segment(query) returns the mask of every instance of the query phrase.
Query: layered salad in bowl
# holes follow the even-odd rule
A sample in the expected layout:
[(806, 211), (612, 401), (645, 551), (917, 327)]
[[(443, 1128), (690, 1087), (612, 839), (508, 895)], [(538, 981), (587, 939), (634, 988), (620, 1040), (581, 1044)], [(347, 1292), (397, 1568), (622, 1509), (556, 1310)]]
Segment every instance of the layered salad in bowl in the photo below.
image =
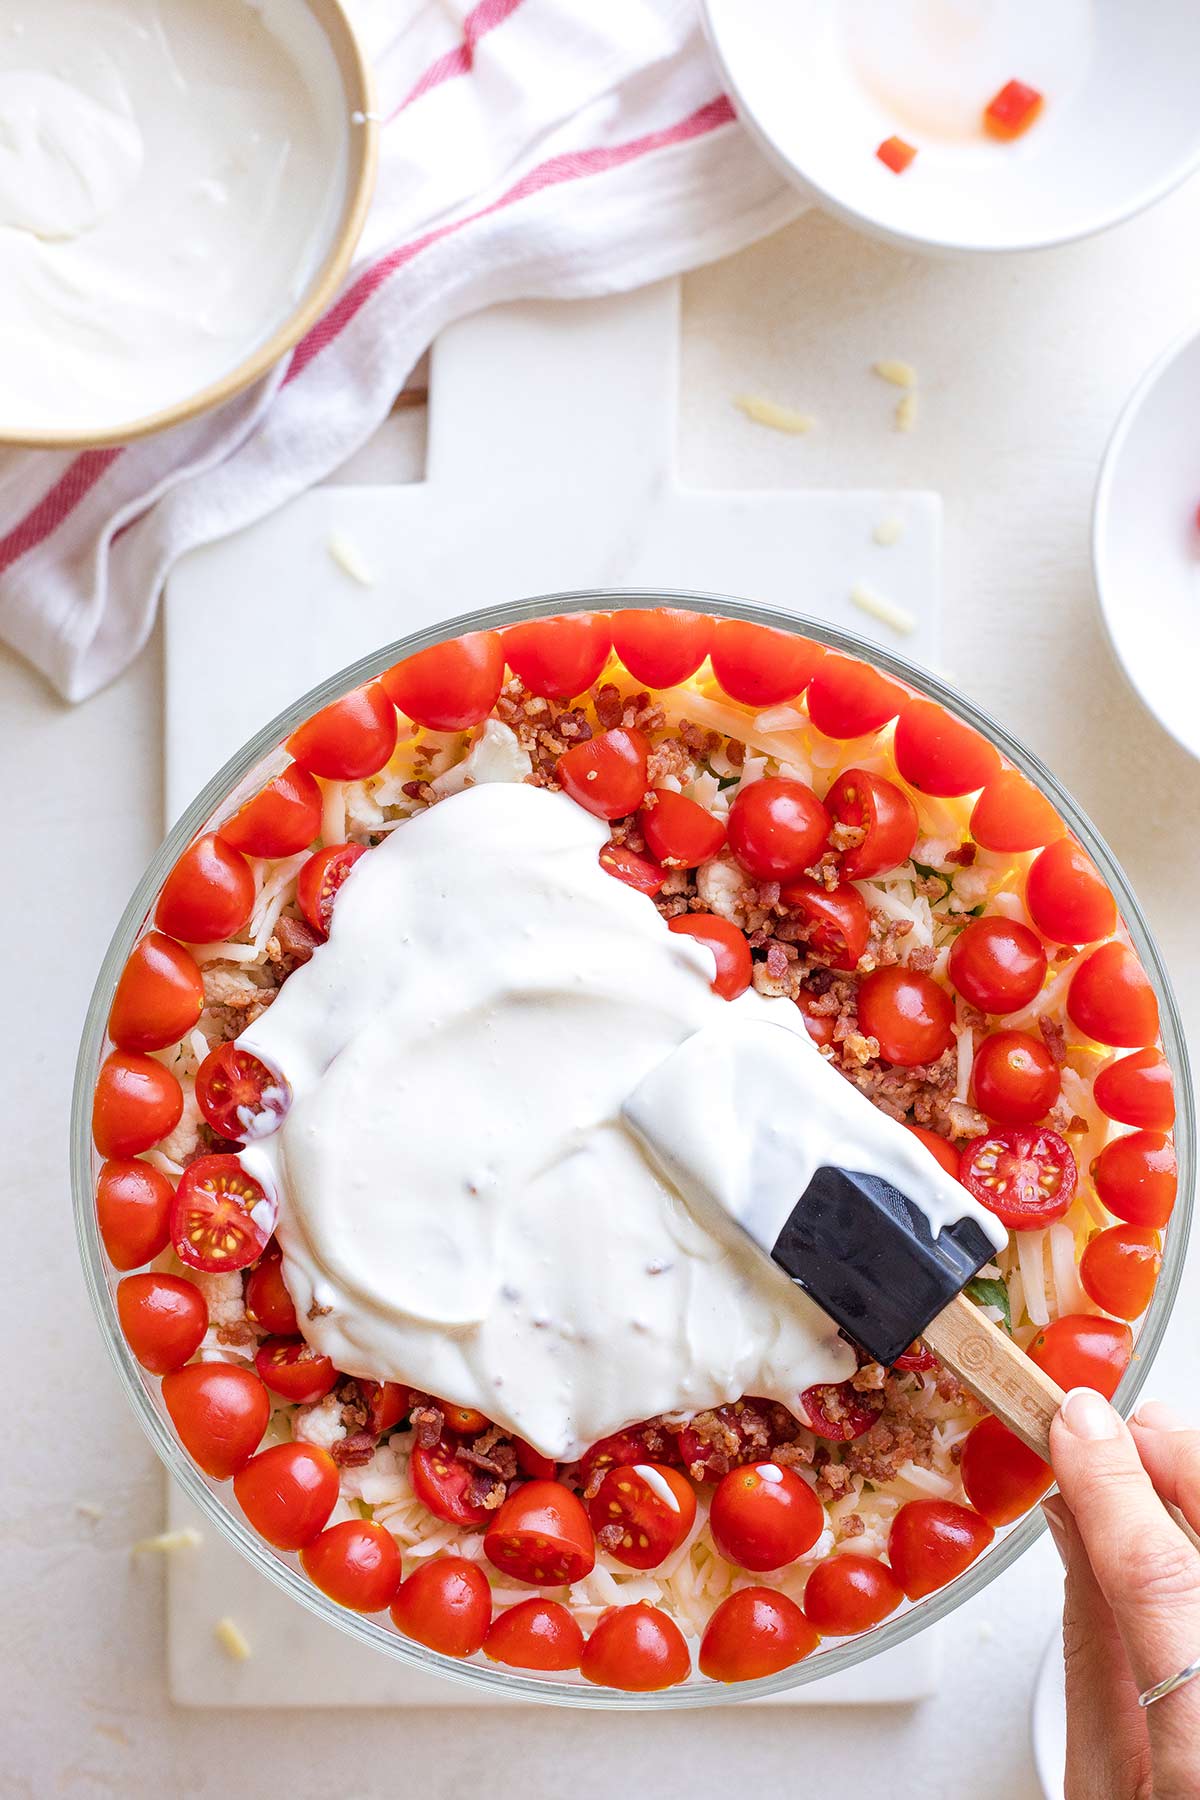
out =
[(135, 895), (101, 976), (79, 1066), (75, 1181), (86, 1267), (118, 1363), (164, 1458), (247, 1555), (322, 1613), (397, 1655), (549, 1699), (684, 1704), (787, 1686), (873, 1653), (946, 1610), (1030, 1541), (1052, 1474), (916, 1342), (890, 1368), (869, 1360), (740, 1229), (759, 1192), (835, 1162), (884, 1174), (940, 1225), (972, 1217), (995, 1246), (969, 1297), (1058, 1383), (1132, 1395), (1170, 1304), (1190, 1197), (1190, 1120), (1179, 1032), (1153, 948), (1116, 866), (1070, 802), (1017, 746), (926, 677), (842, 635), (715, 597), (608, 595), (499, 608), (371, 657), (267, 730), (200, 797)]

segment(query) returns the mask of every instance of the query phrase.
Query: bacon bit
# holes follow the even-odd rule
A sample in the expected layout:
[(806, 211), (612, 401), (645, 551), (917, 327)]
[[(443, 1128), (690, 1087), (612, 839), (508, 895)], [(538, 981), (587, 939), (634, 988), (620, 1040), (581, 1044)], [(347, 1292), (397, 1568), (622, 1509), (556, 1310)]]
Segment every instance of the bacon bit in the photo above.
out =
[(1044, 96), (1036, 89), (1016, 80), (1010, 80), (991, 100), (983, 112), (983, 128), (987, 134), (1001, 141), (1012, 141), (1029, 129), (1039, 116), (1044, 105)]
[(1039, 1030), (1047, 1049), (1056, 1065), (1062, 1066), (1066, 1059), (1066, 1030), (1060, 1022), (1046, 1015), (1040, 1015), (1038, 1019)]
[(377, 1440), (374, 1434), (365, 1430), (359, 1430), (335, 1442), (329, 1449), (334, 1461), (341, 1467), (360, 1467), (370, 1462), (374, 1454)]
[(779, 979), (786, 975), (788, 968), (788, 957), (782, 944), (772, 941), (767, 948), (766, 964), (768, 972), (774, 979)]
[(877, 158), (894, 173), (899, 174), (907, 170), (917, 155), (916, 148), (896, 135), (881, 142), (875, 153)]
[(850, 1513), (840, 1521), (837, 1533), (838, 1541), (844, 1541), (856, 1538), (865, 1534), (866, 1527), (862, 1516), (857, 1513)]
[(306, 1316), (309, 1321), (328, 1315), (332, 1312), (332, 1306), (319, 1304), (314, 1298), (307, 1311)]
[(725, 754), (728, 761), (734, 768), (743, 768), (746, 752), (746, 745), (737, 739), (729, 738), (725, 746)]
[(720, 734), (711, 729), (703, 728), (685, 719), (680, 719), (678, 735), (685, 747), (697, 758), (704, 759), (711, 755), (719, 746), (721, 741)]
[(419, 1447), (432, 1450), (440, 1441), (443, 1433), (444, 1419), (440, 1408), (430, 1402), (414, 1407), (409, 1421), (416, 1434)]
[(977, 854), (977, 845), (973, 842), (965, 842), (957, 849), (946, 854), (945, 862), (965, 868), (969, 867), (975, 862)]
[(917, 971), (926, 971), (932, 969), (937, 959), (937, 951), (931, 946), (916, 946), (910, 951), (906, 959), (906, 965), (910, 968)]

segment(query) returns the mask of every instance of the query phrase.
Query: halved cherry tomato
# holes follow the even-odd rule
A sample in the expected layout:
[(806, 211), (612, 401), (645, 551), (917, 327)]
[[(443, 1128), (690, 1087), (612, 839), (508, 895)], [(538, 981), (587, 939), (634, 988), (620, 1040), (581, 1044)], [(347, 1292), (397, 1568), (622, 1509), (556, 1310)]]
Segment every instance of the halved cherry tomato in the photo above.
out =
[(610, 1607), (602, 1616), (583, 1648), (579, 1666), (583, 1677), (595, 1684), (632, 1692), (655, 1691), (678, 1684), (689, 1677), (691, 1666), (687, 1645), (679, 1628), (667, 1614), (645, 1602)]
[(171, 1238), (181, 1262), (206, 1272), (230, 1272), (249, 1266), (260, 1256), (273, 1232), (278, 1208), (258, 1181), (245, 1172), (235, 1154), (219, 1154), (199, 1157), (185, 1169), (176, 1189), (170, 1213)]
[(936, 1159), (945, 1171), (957, 1180), (959, 1172), (960, 1154), (955, 1144), (930, 1129), (912, 1124), (906, 1124), (905, 1128), (912, 1134), (917, 1137)]
[(476, 1409), (468, 1407), (446, 1404), (441, 1407), (445, 1428), (456, 1437), (475, 1436), (484, 1430), (488, 1423), (484, 1414)]
[(891, 1567), (909, 1600), (916, 1600), (946, 1585), (963, 1572), (993, 1540), (994, 1530), (977, 1512), (949, 1501), (919, 1500), (906, 1503), (893, 1520), (889, 1536), (888, 1554)]
[(332, 1600), (352, 1610), (368, 1613), (383, 1611), (393, 1601), (402, 1577), (401, 1555), (394, 1539), (381, 1524), (354, 1518), (327, 1528), (300, 1550), (300, 1562), (313, 1583)]
[(776, 1445), (795, 1435), (790, 1428), (776, 1429), (779, 1417), (770, 1401), (748, 1397), (733, 1404), (724, 1404), (712, 1410), (720, 1428), (719, 1437), (710, 1434), (703, 1436), (690, 1425), (679, 1429), (672, 1440), (676, 1447), (676, 1457), (668, 1457), (660, 1452), (656, 1460), (662, 1462), (678, 1460), (694, 1481), (716, 1484), (730, 1467), (760, 1460)]
[(638, 809), (646, 792), (649, 742), (640, 730), (617, 727), (571, 748), (558, 759), (556, 771), (558, 781), (569, 796), (591, 813), (607, 819), (622, 818)]
[(1081, 1031), (1101, 1044), (1138, 1049), (1153, 1044), (1158, 1035), (1159, 1013), (1155, 992), (1135, 953), (1121, 942), (1104, 943), (1081, 962), (1072, 977), (1067, 1000), (1067, 1015)]
[(481, 631), (462, 635), (413, 654), (385, 672), (380, 681), (392, 703), (414, 723), (438, 731), (458, 731), (477, 725), (493, 711), (503, 683), (505, 656), (499, 632)]
[(168, 936), (190, 942), (212, 942), (235, 937), (249, 920), (255, 897), (255, 880), (245, 857), (211, 832), (196, 839), (183, 853), (163, 884), (155, 912), (155, 925)]
[(731, 1594), (718, 1606), (709, 1619), (702, 1638), (698, 1660), (700, 1671), (711, 1679), (727, 1683), (758, 1679), (794, 1665), (817, 1648), (820, 1640), (817, 1630), (794, 1600), (769, 1588), (749, 1587)]
[(694, 673), (707, 656), (714, 625), (712, 617), (671, 608), (621, 610), (611, 615), (613, 645), (619, 658), (634, 679), (652, 689), (661, 689), (677, 685)]
[(899, 773), (917, 790), (936, 797), (962, 796), (982, 788), (999, 772), (1000, 758), (994, 747), (975, 730), (933, 701), (918, 698), (909, 701), (899, 715), (894, 738), (894, 752)]
[(537, 1451), (523, 1439), (514, 1436), (513, 1441), (519, 1470), (528, 1477), (551, 1480), (556, 1478), (557, 1465), (553, 1459), (543, 1455)]
[(138, 1052), (113, 1051), (101, 1065), (94, 1092), (92, 1118), (93, 1138), (99, 1153), (106, 1158), (131, 1158), (146, 1150), (173, 1131), (183, 1112), (183, 1093), (177, 1078), (153, 1058)]
[(970, 821), (971, 835), (982, 848), (1003, 853), (1016, 853), (1037, 849), (1056, 841), (1064, 835), (1066, 827), (1052, 805), (1024, 775), (1012, 768), (1001, 768), (988, 782), (975, 804)]
[(868, 879), (897, 868), (909, 858), (918, 836), (918, 818), (911, 798), (900, 787), (882, 777), (858, 768), (844, 771), (828, 792), (825, 803), (834, 823), (865, 831), (862, 842), (841, 852), (841, 870), (845, 880)]
[(897, 1357), (892, 1365), (893, 1369), (909, 1372), (927, 1372), (939, 1367), (938, 1357), (926, 1347), (923, 1340), (918, 1338), (910, 1345), (908, 1349)]
[(643, 894), (654, 896), (662, 889), (667, 873), (660, 865), (649, 858), (631, 850), (627, 846), (610, 842), (601, 848), (599, 855), (600, 866), (608, 873)]
[(470, 1498), (472, 1472), (469, 1466), (456, 1458), (452, 1447), (443, 1440), (431, 1448), (418, 1447), (413, 1450), (410, 1462), (410, 1479), (416, 1496), (430, 1512), (448, 1522), (458, 1525), (479, 1524), (496, 1515)]
[(1136, 1127), (1168, 1130), (1175, 1120), (1175, 1109), (1172, 1074), (1167, 1058), (1155, 1047), (1146, 1047), (1118, 1059), (1099, 1072), (1094, 1081), (1093, 1092), (1096, 1103), (1110, 1118)]
[(135, 1269), (155, 1259), (170, 1241), (169, 1219), (173, 1193), (172, 1185), (160, 1171), (141, 1161), (125, 1159), (106, 1160), (98, 1176), (96, 1202), (98, 1224), (108, 1259), (119, 1272)]
[(1029, 1511), (1053, 1484), (1053, 1469), (1026, 1446), (997, 1419), (989, 1415), (970, 1431), (963, 1447), (961, 1472), (965, 1494), (977, 1511), (993, 1528), (1009, 1524)]
[(975, 1051), (972, 1073), (972, 1089), (976, 1105), (990, 1118), (1010, 1125), (1029, 1125), (1043, 1117), (1058, 1097), (1061, 1084), (1059, 1070), (1044, 1041), (1021, 1031), (1004, 1030), (984, 1038)]
[(755, 1573), (785, 1567), (813, 1546), (824, 1527), (825, 1513), (813, 1490), (794, 1470), (769, 1462), (747, 1465), (730, 1470), (717, 1485), (710, 1508), (709, 1523), (717, 1550), (729, 1561)]
[(118, 982), (108, 1022), (108, 1035), (119, 1049), (146, 1052), (174, 1044), (196, 1024), (204, 1005), (204, 990), (199, 968), (190, 953), (172, 939), (152, 930), (134, 947)]
[(730, 809), (727, 838), (734, 856), (745, 871), (760, 881), (792, 881), (819, 858), (827, 843), (831, 822), (828, 811), (809, 786), (789, 777), (767, 776), (740, 788)]
[(1162, 1265), (1159, 1234), (1152, 1228), (1121, 1224), (1098, 1232), (1088, 1242), (1079, 1262), (1079, 1279), (1087, 1296), (1103, 1310), (1127, 1321), (1138, 1319), (1149, 1305)]
[(234, 1493), (244, 1515), (260, 1536), (280, 1550), (296, 1551), (313, 1541), (325, 1525), (339, 1495), (339, 1470), (328, 1450), (298, 1441), (275, 1445), (257, 1454), (234, 1478)]
[(442, 1556), (422, 1565), (403, 1581), (390, 1608), (392, 1621), (404, 1635), (448, 1657), (466, 1657), (474, 1654), (484, 1645), (491, 1619), (491, 1590), (486, 1576), (478, 1564), (460, 1556)]
[(1012, 141), (1029, 129), (1041, 112), (1044, 104), (1044, 96), (1035, 88), (1016, 80), (1009, 80), (993, 97), (984, 109), (983, 122), (986, 134), (1003, 141)]
[(662, 863), (677, 867), (693, 868), (717, 855), (725, 843), (726, 825), (694, 801), (670, 789), (654, 788), (655, 806), (642, 808), (639, 820), (649, 851)]
[(194, 1094), (202, 1115), (218, 1134), (232, 1141), (245, 1141), (274, 1132), (291, 1101), (287, 1083), (272, 1073), (259, 1059), (232, 1041), (225, 1041), (209, 1052), (197, 1071)]
[(1091, 860), (1074, 840), (1065, 836), (1043, 849), (1031, 865), (1026, 880), (1026, 906), (1034, 923), (1044, 935), (1059, 943), (1085, 944), (1110, 936), (1117, 924), (1117, 904)]
[(595, 1564), (595, 1546), (589, 1518), (579, 1498), (558, 1481), (533, 1480), (513, 1490), (493, 1518), (484, 1542), (485, 1553), (494, 1566), (511, 1578), (543, 1586), (570, 1585), (588, 1575)]
[(117, 1286), (116, 1301), (122, 1331), (137, 1361), (158, 1376), (183, 1366), (197, 1350), (208, 1328), (208, 1308), (194, 1282), (167, 1274), (151, 1272), (126, 1276)]
[(780, 894), (782, 903), (800, 914), (805, 921), (816, 927), (809, 941), (809, 946), (828, 958), (831, 967), (841, 970), (855, 970), (866, 948), (870, 932), (870, 917), (866, 903), (858, 889), (846, 882), (831, 890), (811, 877), (802, 875), (783, 885)]
[(1042, 989), (1047, 969), (1047, 958), (1044, 946), (1034, 932), (1020, 922), (997, 916), (973, 919), (954, 940), (947, 965), (951, 982), (966, 1001), (986, 1013), (1004, 1015), (1029, 1005)]
[(672, 1448), (682, 1439), (682, 1432), (678, 1439), (658, 1425), (636, 1425), (598, 1441), (587, 1450), (579, 1463), (578, 1484), (585, 1489), (591, 1486), (596, 1473), (615, 1467), (640, 1463), (663, 1463), (686, 1460), (681, 1453), (675, 1453)]
[(611, 623), (607, 613), (578, 613), (528, 621), (509, 627), (503, 638), (504, 654), (511, 669), (532, 693), (562, 701), (584, 693), (596, 682), (607, 661), (612, 645)]
[(731, 699), (756, 708), (766, 708), (792, 700), (806, 687), (826, 654), (822, 646), (793, 634), (739, 620), (723, 618), (716, 621), (710, 649), (713, 670), (723, 690)]
[(871, 1629), (896, 1610), (904, 1597), (900, 1582), (889, 1567), (877, 1559), (850, 1553), (840, 1553), (818, 1564), (809, 1577), (804, 1592), (805, 1611), (811, 1623), (822, 1635), (847, 1636)]
[(331, 928), (333, 910), (339, 890), (347, 878), (353, 866), (365, 852), (364, 846), (349, 843), (325, 847), (318, 851), (302, 865), (297, 880), (297, 899), (301, 910), (310, 925), (325, 937)]
[(878, 1041), (882, 1058), (893, 1065), (907, 1067), (935, 1062), (953, 1042), (954, 1005), (950, 997), (929, 974), (900, 965), (877, 968), (862, 981), (858, 994), (858, 1014), (860, 1030)]
[(358, 1386), (368, 1409), (367, 1428), (373, 1435), (380, 1436), (391, 1430), (411, 1411), (412, 1403), (409, 1390), (406, 1385), (390, 1381), (381, 1382), (359, 1379)]
[(327, 780), (362, 780), (377, 773), (390, 759), (397, 740), (397, 719), (393, 704), (381, 682), (373, 682), (341, 697), (316, 713), (288, 739), (285, 748), (301, 768)]
[(961, 1153), (959, 1179), (974, 1198), (994, 1213), (1009, 1230), (1036, 1229), (1060, 1219), (1072, 1203), (1077, 1183), (1077, 1167), (1070, 1146), (1053, 1130), (1010, 1126), (999, 1127), (967, 1143)]
[(332, 1360), (315, 1349), (302, 1338), (293, 1339), (272, 1337), (259, 1346), (255, 1356), (255, 1366), (260, 1377), (269, 1389), (292, 1404), (309, 1404), (320, 1400), (334, 1388), (338, 1378)]
[(793, 998), (802, 1015), (808, 1035), (819, 1048), (826, 1048), (833, 1044), (836, 1020), (835, 1014), (816, 1010), (818, 996), (807, 991), (803, 991)]
[(808, 684), (807, 707), (812, 724), (825, 735), (838, 740), (850, 739), (878, 730), (897, 715), (908, 697), (904, 689), (889, 680), (868, 664), (855, 659), (827, 653)]
[(695, 1492), (685, 1476), (667, 1465), (643, 1464), (611, 1468), (587, 1509), (599, 1544), (628, 1567), (646, 1569), (657, 1567), (683, 1542), (695, 1521), (696, 1507)]
[(1065, 1391), (1085, 1385), (1112, 1399), (1132, 1354), (1133, 1338), (1128, 1324), (1114, 1319), (1086, 1314), (1062, 1316), (1043, 1329), (1028, 1347), (1029, 1357)]
[(264, 857), (283, 857), (295, 854), (309, 846), (319, 833), (322, 813), (322, 795), (314, 776), (294, 763), (284, 769), (219, 828), (219, 835), (226, 843), (248, 855)]
[(868, 1405), (867, 1397), (854, 1388), (850, 1380), (840, 1383), (817, 1384), (804, 1390), (799, 1397), (799, 1417), (817, 1436), (830, 1441), (850, 1441), (863, 1436), (877, 1421), (880, 1415), (880, 1404)]
[(1161, 1132), (1138, 1130), (1111, 1140), (1093, 1161), (1090, 1171), (1097, 1193), (1107, 1210), (1127, 1223), (1158, 1228), (1165, 1225), (1174, 1206), (1177, 1189), (1177, 1162), (1174, 1148), (1169, 1138)]
[(668, 928), (675, 933), (692, 937), (710, 950), (716, 962), (716, 973), (712, 983), (713, 991), (726, 1000), (734, 1000), (749, 987), (752, 976), (752, 960), (745, 935), (728, 920), (717, 915), (702, 913), (678, 914), (668, 921)]
[(583, 1632), (576, 1619), (561, 1603), (538, 1597), (530, 1597), (498, 1615), (489, 1629), (483, 1645), (484, 1653), (490, 1660), (514, 1667), (543, 1671), (578, 1668), (584, 1644)]
[(215, 1480), (229, 1479), (247, 1464), (260, 1443), (271, 1413), (268, 1392), (256, 1374), (243, 1366), (220, 1362), (191, 1363), (163, 1376), (162, 1398), (180, 1439), (198, 1466)]
[(259, 1263), (250, 1271), (245, 1288), (245, 1304), (247, 1316), (274, 1336), (285, 1337), (298, 1335), (299, 1329), (294, 1304), (283, 1279), (281, 1254), (277, 1245), (269, 1245)]

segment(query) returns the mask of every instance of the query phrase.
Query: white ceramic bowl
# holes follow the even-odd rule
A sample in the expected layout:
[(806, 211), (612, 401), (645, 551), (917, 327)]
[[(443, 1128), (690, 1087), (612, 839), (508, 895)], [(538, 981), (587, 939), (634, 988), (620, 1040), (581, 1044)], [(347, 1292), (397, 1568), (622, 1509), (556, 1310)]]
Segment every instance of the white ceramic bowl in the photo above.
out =
[[(710, 39), (739, 115), (770, 157), (822, 206), (888, 241), (937, 252), (996, 252), (1041, 248), (1083, 237), (1129, 218), (1167, 193), (1200, 165), (1200, 107), (1195, 86), (1200, 63), (1200, 7), (1195, 0), (1049, 0), (739, 0), (704, 0)], [(1043, 116), (1016, 142), (999, 143), (983, 135), (980, 116), (989, 99), (1010, 79), (1019, 79), (1046, 95)], [(876, 147), (894, 134), (919, 147), (916, 161), (899, 177), (877, 160)], [(922, 40), (931, 52), (924, 71), (910, 57)]]

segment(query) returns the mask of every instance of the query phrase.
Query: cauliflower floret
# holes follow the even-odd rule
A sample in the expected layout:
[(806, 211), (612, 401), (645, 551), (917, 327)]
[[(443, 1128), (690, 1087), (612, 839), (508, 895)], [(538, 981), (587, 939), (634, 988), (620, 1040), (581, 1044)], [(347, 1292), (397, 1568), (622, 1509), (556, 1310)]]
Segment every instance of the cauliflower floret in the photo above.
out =
[(239, 1326), (245, 1322), (246, 1314), (242, 1276), (240, 1271), (222, 1273), (193, 1270), (188, 1271), (191, 1279), (199, 1289), (207, 1305), (210, 1326), (227, 1328)]
[(973, 866), (958, 870), (951, 881), (952, 893), (949, 903), (949, 910), (953, 912), (970, 911), (987, 899), (993, 879), (993, 872), (985, 867), (979, 868)]
[(344, 786), (344, 799), (347, 833), (367, 834), (378, 829), (386, 817), (366, 781), (347, 782)]
[(747, 878), (735, 862), (721, 857), (702, 865), (697, 872), (697, 895), (709, 910), (743, 928), (746, 920), (745, 894), (748, 885)]
[(317, 1403), (299, 1408), (293, 1417), (293, 1438), (328, 1450), (348, 1434), (341, 1417), (341, 1403), (332, 1392)]
[(407, 1453), (390, 1442), (378, 1445), (369, 1463), (356, 1467), (348, 1467), (342, 1471), (341, 1490), (344, 1497), (360, 1499), (372, 1506), (392, 1503), (410, 1496), (412, 1491), (407, 1474)]
[(439, 797), (457, 794), (469, 785), (496, 782), (520, 783), (532, 773), (532, 762), (527, 752), (522, 749), (513, 731), (500, 721), (488, 719), (473, 742), (465, 758), (435, 778), (431, 785)]
[(158, 1152), (178, 1166), (182, 1166), (187, 1158), (195, 1152), (199, 1144), (199, 1129), (202, 1119), (191, 1082), (186, 1082), (182, 1084), (183, 1108), (179, 1122), (174, 1129), (157, 1147)]

